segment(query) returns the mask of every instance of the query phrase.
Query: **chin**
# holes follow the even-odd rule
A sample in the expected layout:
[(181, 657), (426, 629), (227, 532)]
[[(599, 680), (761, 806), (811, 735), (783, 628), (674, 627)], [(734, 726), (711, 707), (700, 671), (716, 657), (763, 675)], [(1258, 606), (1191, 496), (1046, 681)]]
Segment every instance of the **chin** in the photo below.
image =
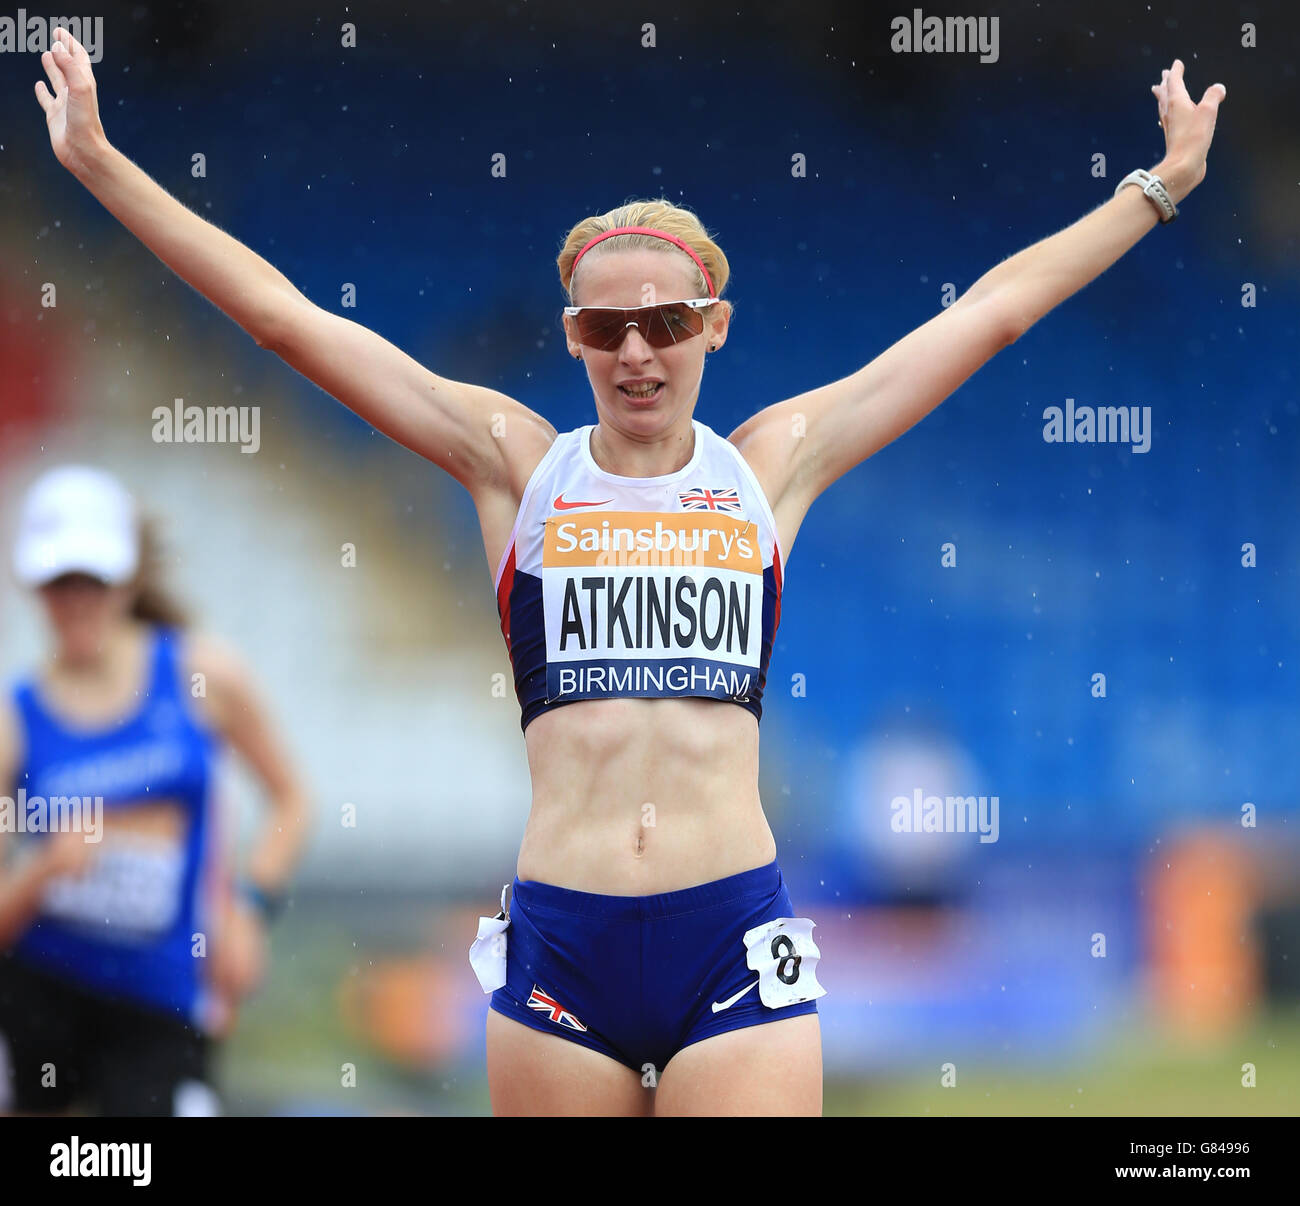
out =
[(64, 633), (60, 642), (63, 656), (70, 663), (77, 664), (93, 661), (101, 652), (104, 644), (102, 632), (79, 632), (73, 633)]

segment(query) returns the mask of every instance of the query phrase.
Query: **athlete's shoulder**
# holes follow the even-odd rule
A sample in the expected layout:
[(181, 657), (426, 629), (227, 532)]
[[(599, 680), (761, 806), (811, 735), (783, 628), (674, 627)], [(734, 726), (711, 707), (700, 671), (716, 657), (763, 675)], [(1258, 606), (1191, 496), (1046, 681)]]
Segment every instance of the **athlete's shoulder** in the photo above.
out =
[(532, 471), (528, 476), (530, 481), (535, 478), (545, 465), (553, 472), (557, 465), (577, 458), (582, 445), (586, 424), (564, 431), (556, 431), (539, 454), (534, 457)]
[(251, 677), (251, 671), (246, 661), (230, 642), (208, 631), (186, 631), (176, 634), (183, 661), (186, 665), (203, 672), (221, 685)]
[(548, 421), (531, 411), (522, 424), (508, 426), (501, 441), (506, 468), (506, 493), (517, 504), (543, 464), (554, 461), (572, 441), (579, 430), (560, 432)]
[(21, 728), (24, 713), (27, 708), (38, 703), (38, 683), (43, 670), (42, 666), (34, 665), (22, 671), (11, 671), (0, 677), (0, 725), (8, 718), (16, 728)]
[(223, 729), (233, 710), (238, 710), (254, 691), (254, 677), (251, 667), (229, 642), (211, 633), (183, 631), (176, 634), (183, 685), (191, 684), (190, 694), (204, 705), (202, 710), (217, 729)]

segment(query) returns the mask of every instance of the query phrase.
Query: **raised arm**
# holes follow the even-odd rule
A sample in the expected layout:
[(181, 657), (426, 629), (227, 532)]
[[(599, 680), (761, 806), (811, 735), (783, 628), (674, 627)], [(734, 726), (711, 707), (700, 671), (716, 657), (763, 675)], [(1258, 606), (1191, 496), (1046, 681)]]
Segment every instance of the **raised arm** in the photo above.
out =
[[(506, 462), (505, 449), (555, 438), (555, 428), (522, 404), (495, 390), (439, 377), (371, 330), (316, 306), (267, 261), (181, 204), (109, 143), (99, 120), (95, 79), (85, 50), (65, 29), (57, 29), (55, 45), (41, 57), (55, 94), (41, 80), (34, 89), (43, 109), (55, 155), (101, 203), (166, 264), (249, 333), (258, 345), (269, 349), (386, 435), (442, 467), (476, 496), (484, 487), (510, 487), (520, 468)], [(494, 427), (525, 435), (508, 443), (494, 436)]]
[[(1002, 348), (1009, 345), (1049, 311), (1102, 273), (1159, 222), (1156, 208), (1138, 187), (1127, 187), (1073, 225), (1027, 248), (984, 274), (962, 297), (851, 376), (761, 410), (729, 436), (763, 479), (788, 542), (809, 506), (835, 480), (917, 423)], [(1227, 91), (1221, 83), (1210, 86), (1199, 104), (1193, 103), (1183, 82), (1183, 64), (1178, 59), (1153, 88), (1166, 138), (1166, 155), (1155, 168), (1176, 205), (1203, 179), (1218, 108)]]

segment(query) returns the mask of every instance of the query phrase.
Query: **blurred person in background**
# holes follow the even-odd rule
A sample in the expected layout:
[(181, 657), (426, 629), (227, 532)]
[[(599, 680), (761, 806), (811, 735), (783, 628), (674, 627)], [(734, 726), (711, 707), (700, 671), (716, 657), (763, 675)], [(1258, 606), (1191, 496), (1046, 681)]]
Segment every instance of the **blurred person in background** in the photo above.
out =
[(851, 376), (759, 411), (725, 439), (694, 417), (706, 356), (724, 344), (731, 316), (728, 260), (694, 214), (663, 199), (631, 203), (580, 222), (567, 233), (556, 265), (570, 300), (563, 318), (569, 354), (584, 361), (599, 421), (565, 433), (515, 399), (494, 390), (437, 376), (369, 329), (315, 305), (271, 264), (179, 203), (106, 141), (89, 56), (61, 29), (36, 89), (56, 158), (151, 251), (267, 348), (384, 433), (454, 476), (475, 501), (521, 709), (533, 795), (509, 907), (481, 921), (470, 962), (492, 999), (487, 1022), (488, 1081), (497, 1114), (820, 1114), (822, 1067), (813, 920), (794, 915), (758, 791), (759, 719), (788, 555), (810, 504), (840, 477), (918, 422), (991, 357), (1134, 246), (1201, 181), (1223, 87), (1213, 84), (1198, 105), (1189, 98), (1178, 59), (1154, 88), (1168, 148), (1153, 177), (1132, 173), (1105, 205), (984, 274), (959, 300)]
[[(108, 1116), (203, 1115), (219, 1112), (211, 1068), (214, 1042), (231, 1030), (240, 1001), (262, 980), (267, 954), (266, 924), (279, 908), (303, 842), (307, 815), (303, 788), (242, 665), (227, 649), (187, 631), (186, 619), (161, 586), (152, 530), (121, 483), (98, 469), (67, 465), (44, 473), (27, 495), (13, 554), (17, 579), (38, 594), (52, 644), (45, 662), (0, 697), (0, 788), (10, 823), (0, 827), (0, 1047), (0, 1109), (43, 1113), (82, 1108)], [(223, 746), (240, 754), (264, 786), (271, 816), (250, 859), (247, 880), (236, 888), (226, 856), (215, 776)]]

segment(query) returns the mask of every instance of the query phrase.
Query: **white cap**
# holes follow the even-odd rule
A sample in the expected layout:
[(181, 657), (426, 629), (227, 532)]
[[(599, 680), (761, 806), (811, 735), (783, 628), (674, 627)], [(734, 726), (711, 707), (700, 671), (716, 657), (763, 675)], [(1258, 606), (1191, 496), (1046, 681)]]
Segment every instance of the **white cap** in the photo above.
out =
[(70, 572), (84, 572), (115, 586), (128, 582), (137, 570), (140, 556), (138, 522), (133, 498), (118, 480), (106, 472), (86, 466), (68, 465), (49, 470), (30, 488), (24, 503), (14, 554), (14, 569), (23, 585), (38, 586)]

